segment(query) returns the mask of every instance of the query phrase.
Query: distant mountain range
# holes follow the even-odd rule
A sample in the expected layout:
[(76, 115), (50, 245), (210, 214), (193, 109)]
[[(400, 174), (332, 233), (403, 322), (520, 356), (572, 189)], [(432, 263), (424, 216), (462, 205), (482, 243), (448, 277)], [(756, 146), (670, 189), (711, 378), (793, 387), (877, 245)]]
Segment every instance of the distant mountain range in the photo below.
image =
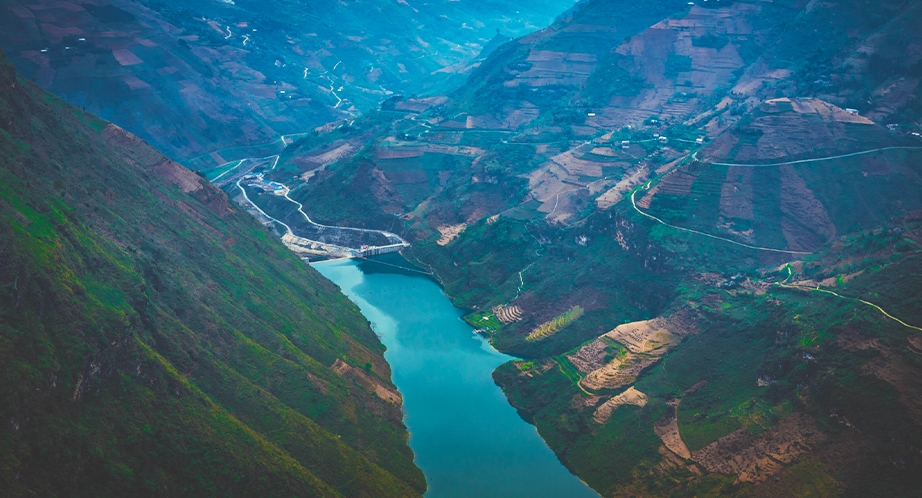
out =
[(502, 1), (440, 1), (419, 2), (371, 0), (340, 2), (314, 1), (212, 1), (192, 3), (174, 0), (83, 3), (13, 0), (0, 2), (0, 42), (23, 75), (79, 107), (117, 122), (175, 159), (185, 161), (223, 148), (276, 141), (281, 134), (306, 132), (330, 122), (348, 119), (372, 108), (393, 93), (413, 93), (444, 86), (464, 74), (494, 39), (504, 40), (550, 24), (556, 16), (574, 4), (573, 0)]

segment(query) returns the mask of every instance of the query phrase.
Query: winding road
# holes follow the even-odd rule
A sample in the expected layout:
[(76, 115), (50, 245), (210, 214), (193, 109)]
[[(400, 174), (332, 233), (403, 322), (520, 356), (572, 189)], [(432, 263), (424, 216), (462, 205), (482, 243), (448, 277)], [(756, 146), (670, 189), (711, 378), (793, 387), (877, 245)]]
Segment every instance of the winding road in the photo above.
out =
[[(774, 167), (827, 161), (859, 156), (892, 150), (922, 150), (922, 146), (891, 146), (852, 153), (777, 163), (753, 164), (708, 162), (697, 159), (698, 150), (691, 155), (692, 160), (703, 164), (730, 167)], [(631, 203), (634, 210), (643, 216), (674, 229), (707, 237), (751, 249), (763, 251), (799, 255), (807, 255), (811, 252), (795, 251), (771, 248), (751, 245), (696, 230), (681, 227), (670, 224), (657, 217), (643, 211), (638, 208), (635, 201), (635, 194), (640, 189), (635, 189), (631, 194)], [(648, 189), (651, 182), (647, 182), (643, 189)]]
[(858, 301), (879, 311), (888, 318), (906, 327), (922, 332), (922, 328), (915, 326), (909, 324), (892, 315), (879, 306), (866, 300), (841, 295), (835, 292), (823, 289), (818, 286), (816, 288), (793, 285), (781, 283), (775, 284), (781, 287), (811, 292), (818, 292), (828, 294), (843, 299), (851, 301)]
[(773, 167), (789, 165), (804, 164), (814, 162), (821, 162), (865, 155), (878, 152), (882, 152), (892, 150), (922, 150), (922, 146), (892, 146), (890, 147), (878, 148), (869, 150), (846, 154), (830, 156), (777, 163), (752, 164), (736, 163), (727, 163), (700, 161), (697, 157), (698, 151), (692, 154), (692, 159), (703, 164), (732, 167)]
[[(734, 241), (734, 240), (718, 236), (695, 230), (672, 225), (654, 216), (640, 210), (637, 206), (635, 200), (635, 195), (638, 189), (635, 189), (631, 194), (630, 198), (633, 209), (640, 214), (661, 224), (674, 229), (699, 235), (726, 242), (746, 248), (763, 251), (789, 254), (794, 255), (807, 255), (811, 252), (795, 251), (756, 246)], [(646, 187), (643, 188), (649, 188), (649, 181)]]

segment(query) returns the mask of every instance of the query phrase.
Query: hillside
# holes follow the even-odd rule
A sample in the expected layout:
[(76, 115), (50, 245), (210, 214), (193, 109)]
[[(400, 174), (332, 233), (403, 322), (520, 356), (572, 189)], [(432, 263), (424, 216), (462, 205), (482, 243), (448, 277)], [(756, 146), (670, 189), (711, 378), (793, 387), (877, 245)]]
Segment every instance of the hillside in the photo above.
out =
[[(550, 27), (500, 46), (457, 91), (436, 98), (394, 98), (348, 127), (304, 138), (283, 153), (277, 168), (259, 170), (291, 188), (291, 193), (318, 222), (390, 230), (413, 243), (404, 256), (435, 274), (453, 300), (470, 311), (466, 319), (500, 350), (526, 359), (502, 366), (493, 377), (569, 468), (605, 496), (726, 495), (911, 496), (919, 479), (918, 360), (918, 211), (922, 206), (918, 30), (922, 1), (761, 2), (751, 1), (634, 3), (589, 0)], [(291, 207), (256, 199), (273, 216), (284, 220)]]
[[(394, 99), (349, 127), (302, 139), (284, 152), (278, 168), (268, 176), (287, 184), (315, 219), (324, 222), (390, 230), (413, 242), (412, 256), (434, 269), (458, 304), (470, 308), (519, 307), (522, 319), (504, 325), (496, 344), (527, 355), (549, 346), (522, 342), (528, 331), (578, 305), (588, 312), (564, 335), (540, 343), (586, 339), (607, 321), (650, 316), (670, 301), (673, 282), (651, 290), (644, 275), (669, 273), (662, 257), (677, 246), (706, 247), (676, 263), (684, 269), (706, 264), (752, 267), (816, 250), (837, 236), (868, 229), (920, 207), (918, 160), (921, 150), (916, 48), (902, 55), (893, 47), (921, 45), (910, 25), (922, 19), (922, 2), (895, 0), (870, 7), (864, 2), (759, 2), (743, 0), (691, 5), (686, 2), (643, 4), (589, 0), (550, 27), (508, 43), (494, 51), (461, 88), (443, 97)], [(707, 240), (685, 241), (689, 229), (762, 251), (735, 253)], [(882, 99), (888, 102), (888, 113), (873, 111)], [(618, 275), (618, 286), (605, 275)]]
[[(464, 66), (465, 82), (454, 89), (428, 87), (433, 93), (393, 95), (355, 117), (261, 148), (233, 149), (237, 162), (221, 154), (200, 160), (200, 171), (272, 230), (308, 255), (323, 254), (321, 243), (355, 245), (408, 241), (403, 256), (436, 278), (473, 327), (499, 350), (523, 358), (500, 367), (493, 377), (526, 420), (530, 420), (568, 468), (604, 496), (914, 496), (922, 473), (919, 367), (922, 166), (922, 0), (777, 0), (650, 1), (585, 0), (547, 27), (513, 40), (492, 38), (488, 55)], [(420, 492), (407, 459), (391, 459), (374, 449), (361, 453)], [(333, 416), (317, 407), (320, 424), (351, 446), (363, 437), (329, 421), (351, 413), (345, 406)], [(358, 384), (369, 387), (360, 355), (345, 360)], [(368, 374), (388, 390), (387, 374), (372, 360)], [(201, 356), (168, 357), (196, 373)], [(71, 192), (64, 180), (55, 195)], [(367, 52), (378, 45), (354, 41)], [(372, 343), (354, 342), (373, 352)]]
[(122, 496), (129, 494), (200, 496), (418, 496), (427, 489), (424, 477), (414, 463), (402, 417), (400, 396), (392, 382), (381, 344), (357, 309), (338, 289), (294, 256), (266, 230), (201, 177), (176, 164), (121, 128), (81, 111), (16, 76), (12, 65), (4, 59), (0, 63), (0, 274), (0, 420), (0, 484), (5, 496)]
[(574, 0), (506, 1), (414, 1), (366, 0), (348, 2), (253, 0), (195, 2), (172, 0), (95, 0), (88, 2), (6, 0), (0, 3), (0, 43), (23, 75), (70, 102), (117, 124), (146, 140), (171, 157), (197, 169), (236, 159), (237, 147), (245, 146), (251, 155), (269, 155), (281, 144), (280, 135), (305, 133), (326, 124), (351, 119), (396, 93), (410, 94), (442, 87), (463, 79), (482, 54), (500, 42), (550, 24), (557, 15), (573, 5)]
[(542, 435), (574, 471), (606, 496), (664, 496), (679, 492), (703, 496), (912, 496), (919, 485), (921, 461), (918, 451), (922, 429), (919, 406), (922, 330), (918, 302), (920, 287), (920, 218), (918, 212), (889, 226), (843, 238), (814, 256), (779, 267), (765, 267), (744, 275), (698, 274), (685, 283), (685, 289), (659, 318), (619, 325), (602, 336), (553, 358), (507, 363), (493, 374), (523, 415), (534, 421)]

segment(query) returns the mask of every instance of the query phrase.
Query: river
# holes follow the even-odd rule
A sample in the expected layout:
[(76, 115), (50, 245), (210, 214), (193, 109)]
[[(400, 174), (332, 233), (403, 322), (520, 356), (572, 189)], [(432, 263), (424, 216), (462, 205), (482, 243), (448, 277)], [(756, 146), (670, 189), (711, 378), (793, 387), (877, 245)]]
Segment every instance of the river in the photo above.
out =
[(338, 285), (348, 297), (357, 304), (387, 348), (385, 356), (392, 369), (393, 379), (405, 400), (405, 419), (417, 464), (425, 474), (429, 485), (426, 498), (465, 497), (599, 497), (564, 467), (531, 425), (522, 420), (492, 379), (493, 369), (513, 358), (496, 351), (467, 324), (461, 320), (462, 312), (454, 306), (434, 281), (426, 276), (379, 264), (374, 261), (339, 260), (314, 264), (314, 268)]

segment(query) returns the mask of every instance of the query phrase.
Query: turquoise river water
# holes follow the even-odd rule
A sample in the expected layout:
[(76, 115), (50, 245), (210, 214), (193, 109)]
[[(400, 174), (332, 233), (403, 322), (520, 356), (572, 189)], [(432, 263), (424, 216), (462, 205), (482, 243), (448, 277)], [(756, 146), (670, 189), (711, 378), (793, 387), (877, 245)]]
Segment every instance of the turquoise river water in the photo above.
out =
[(426, 498), (461, 497), (599, 497), (564, 467), (531, 425), (522, 420), (490, 376), (496, 367), (512, 358), (496, 351), (467, 324), (461, 320), (462, 312), (455, 308), (436, 283), (426, 276), (396, 269), (373, 261), (340, 260), (314, 264), (314, 268), (341, 287), (344, 293), (357, 304), (387, 347), (386, 358), (392, 367), (393, 379), (403, 396), (405, 404), (405, 422), (411, 434), (410, 444), (430, 486)]

